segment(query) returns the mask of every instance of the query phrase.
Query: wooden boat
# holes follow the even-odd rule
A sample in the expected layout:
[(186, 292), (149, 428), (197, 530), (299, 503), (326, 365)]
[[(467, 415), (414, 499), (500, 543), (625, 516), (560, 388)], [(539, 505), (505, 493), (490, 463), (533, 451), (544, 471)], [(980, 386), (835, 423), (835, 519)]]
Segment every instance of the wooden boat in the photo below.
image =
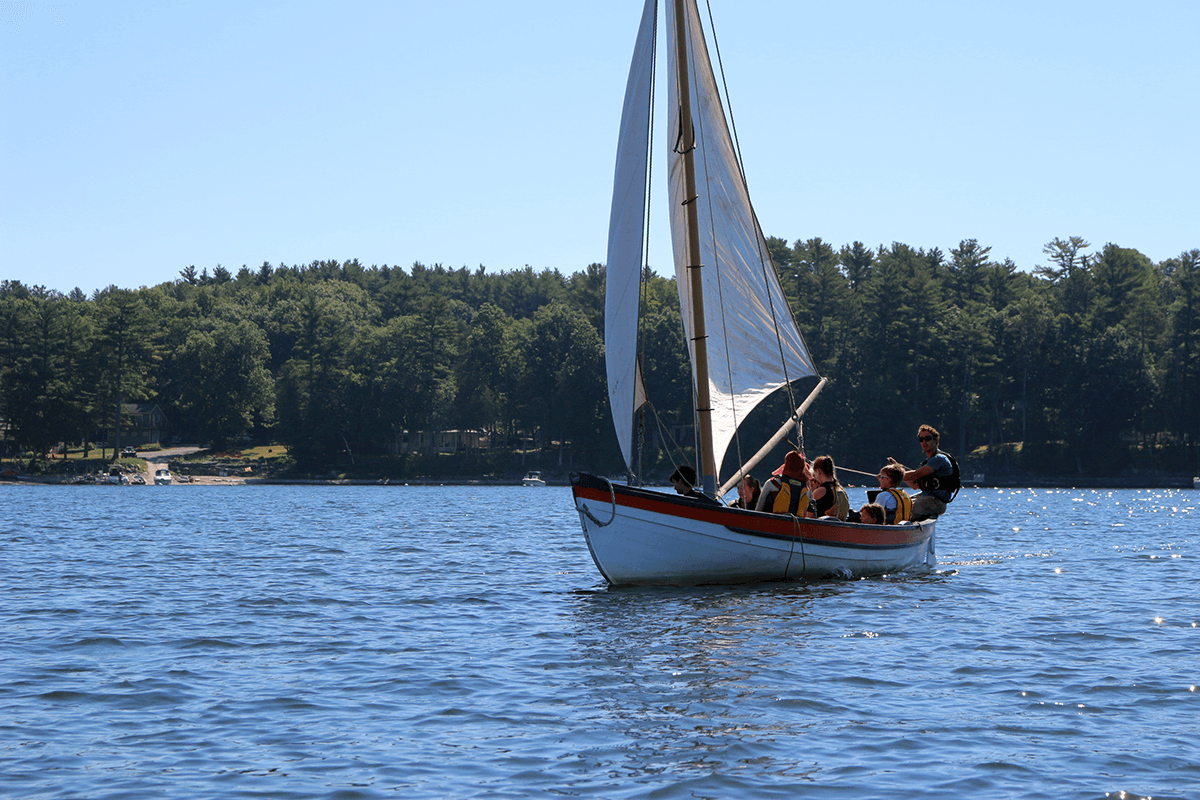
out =
[[(675, 273), (692, 367), (699, 487), (708, 502), (637, 488), (592, 475), (572, 475), (574, 500), (593, 560), (606, 580), (615, 585), (683, 585), (879, 575), (933, 564), (935, 522), (881, 526), (771, 514), (724, 507), (718, 501), (789, 435), (824, 384), (792, 316), (752, 208), (713, 69), (696, 0), (667, 0), (669, 188)], [(647, 400), (639, 361), (638, 330), (640, 286), (644, 265), (657, 0), (646, 0), (628, 78), (617, 152), (607, 260), (605, 330), (608, 388), (614, 422), (629, 474), (634, 474), (634, 416)], [(762, 400), (805, 379), (816, 386), (771, 439), (720, 485), (718, 471), (740, 424)]]
[(844, 578), (892, 573), (934, 565), (934, 521), (893, 525), (869, 525), (841, 522), (831, 518), (809, 519), (730, 508), (612, 482), (605, 478), (585, 474), (573, 476), (573, 489), (591, 554), (604, 579), (615, 585), (685, 585)]

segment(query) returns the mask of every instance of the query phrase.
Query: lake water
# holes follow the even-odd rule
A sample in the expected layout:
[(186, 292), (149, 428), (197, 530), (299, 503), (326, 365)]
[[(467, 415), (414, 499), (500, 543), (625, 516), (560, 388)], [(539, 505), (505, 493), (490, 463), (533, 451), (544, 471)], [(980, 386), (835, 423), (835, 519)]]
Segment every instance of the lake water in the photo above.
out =
[(0, 486), (0, 795), (17, 798), (525, 798), (1200, 798), (1200, 493), (1189, 490), (965, 490), (939, 523), (935, 573), (845, 582), (717, 588), (608, 590), (591, 562), (567, 488), (190, 486), (158, 487), (52, 487)]

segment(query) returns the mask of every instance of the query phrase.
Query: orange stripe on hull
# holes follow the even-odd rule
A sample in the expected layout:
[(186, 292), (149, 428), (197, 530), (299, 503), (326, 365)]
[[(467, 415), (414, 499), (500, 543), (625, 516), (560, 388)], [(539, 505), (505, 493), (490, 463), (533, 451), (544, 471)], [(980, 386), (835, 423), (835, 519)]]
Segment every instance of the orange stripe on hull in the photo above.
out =
[[(618, 506), (723, 526), (741, 533), (789, 539), (797, 538), (834, 546), (889, 548), (907, 546), (927, 538), (928, 534), (918, 526), (868, 525), (830, 520), (817, 520), (707, 505), (681, 497), (639, 490), (631, 491), (623, 485), (613, 485)], [(575, 497), (609, 505), (613, 496), (607, 491), (585, 486), (574, 486)]]

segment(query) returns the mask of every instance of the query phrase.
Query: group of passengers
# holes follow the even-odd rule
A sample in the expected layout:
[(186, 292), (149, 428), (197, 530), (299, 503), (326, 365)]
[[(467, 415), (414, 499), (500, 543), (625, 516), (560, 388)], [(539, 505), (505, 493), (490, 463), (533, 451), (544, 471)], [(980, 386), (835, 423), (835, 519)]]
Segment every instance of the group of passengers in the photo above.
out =
[[(745, 509), (812, 518), (828, 517), (867, 524), (894, 524), (907, 521), (917, 522), (942, 515), (960, 484), (959, 468), (953, 457), (938, 448), (939, 433), (931, 425), (920, 425), (918, 440), (926, 457), (918, 468), (910, 470), (891, 458), (877, 473), (880, 491), (868, 493), (873, 499), (856, 510), (851, 509), (848, 495), (838, 480), (832, 456), (823, 455), (809, 463), (802, 452), (789, 451), (783, 463), (764, 484), (747, 474), (738, 485), (738, 499), (731, 505)], [(695, 489), (696, 473), (691, 467), (682, 466), (672, 474), (671, 481), (679, 494), (708, 502), (717, 502)], [(902, 483), (920, 491), (912, 497), (902, 488)]]

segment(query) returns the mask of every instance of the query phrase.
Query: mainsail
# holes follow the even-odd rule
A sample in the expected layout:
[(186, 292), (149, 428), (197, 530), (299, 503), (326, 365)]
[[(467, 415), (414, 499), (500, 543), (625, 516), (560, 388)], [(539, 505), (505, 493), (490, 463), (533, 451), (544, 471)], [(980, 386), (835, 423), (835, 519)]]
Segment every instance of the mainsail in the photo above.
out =
[[(710, 448), (718, 470), (737, 428), (756, 405), (789, 382), (818, 374), (791, 314), (749, 200), (708, 53), (696, 0), (668, 0), (669, 30), (675, 30), (676, 6), (683, 8), (685, 31), (682, 54), (676, 37), (667, 35), (670, 73), (669, 114), (671, 226), (676, 279), (695, 380), (707, 380), (710, 397), (712, 441), (700, 445)], [(642, 264), (648, 120), (653, 70), (654, 0), (647, 0), (631, 67), (622, 119), (610, 228), (606, 322), (606, 341), (610, 397), (617, 430), (628, 465), (630, 461), (633, 412), (644, 399), (636, 355), (637, 288)], [(694, 274), (702, 279), (708, 355), (708, 377), (698, 375), (691, 284)], [(682, 140), (680, 83), (677, 66), (685, 60), (695, 142)], [(701, 264), (689, 264), (687, 203), (696, 203)], [(682, 154), (694, 145), (696, 199), (687, 198)]]
[[(791, 314), (750, 203), (715, 80), (695, 0), (684, 0), (687, 53), (677, 53), (672, 41), (670, 74), (676, 75), (676, 59), (686, 58), (695, 132), (698, 216), (703, 269), (697, 270), (703, 279), (710, 369), (708, 377), (711, 395), (714, 461), (719, 466), (739, 424), (756, 405), (788, 382), (818, 374)], [(680, 152), (688, 143), (673, 143), (670, 172), (671, 222), (677, 281), (685, 326), (694, 364), (690, 281), (685, 240), (685, 195)], [(678, 132), (678, 81), (671, 81), (669, 132)]]

